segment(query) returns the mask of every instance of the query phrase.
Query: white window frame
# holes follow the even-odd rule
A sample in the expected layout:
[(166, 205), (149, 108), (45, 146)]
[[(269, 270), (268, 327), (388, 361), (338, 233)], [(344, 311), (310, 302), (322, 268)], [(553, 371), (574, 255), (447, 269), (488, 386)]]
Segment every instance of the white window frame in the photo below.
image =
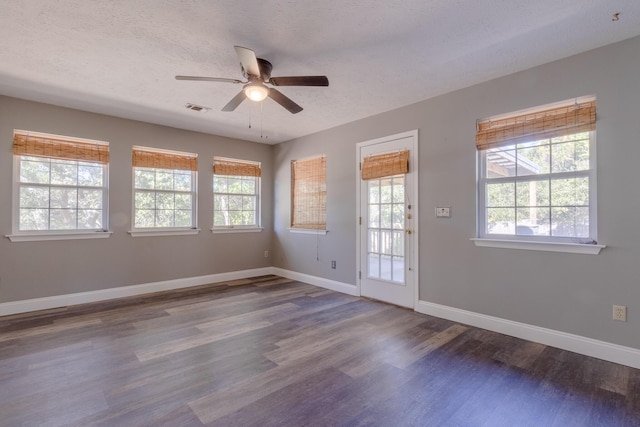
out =
[[(477, 238), (472, 239), (477, 246), (537, 250), (560, 252), (597, 254), (605, 246), (597, 244), (597, 218), (596, 131), (589, 131), (589, 170), (565, 172), (494, 178), (487, 178), (486, 162), (487, 150), (478, 151), (477, 203)], [(486, 208), (487, 184), (492, 183), (513, 182), (513, 183), (566, 178), (574, 178), (577, 177), (587, 177), (589, 181), (589, 236), (584, 238), (559, 236), (518, 235), (510, 234), (489, 234), (487, 228)], [(515, 204), (512, 208), (517, 211)], [(517, 144), (513, 144), (514, 150)], [(505, 150), (506, 146), (500, 148)]]
[[(70, 162), (94, 164), (102, 168), (102, 186), (88, 186), (61, 184), (24, 183), (20, 181), (21, 161), (25, 158), (41, 159), (48, 162), (61, 160), (56, 158), (41, 156), (17, 155), (13, 154), (12, 194), (12, 234), (5, 236), (13, 242), (59, 240), (93, 239), (98, 238), (108, 238), (113, 233), (108, 230), (109, 224), (109, 164), (78, 160), (63, 160)], [(102, 221), (103, 227), (98, 229), (78, 229), (54, 230), (50, 229), (44, 230), (20, 230), (20, 190), (23, 186), (44, 188), (81, 189), (102, 190)], [(109, 146), (108, 142), (35, 132), (19, 131), (14, 132), (27, 133), (32, 136), (57, 139), (62, 139), (67, 141)]]
[[(255, 192), (252, 194), (246, 193), (221, 193), (215, 191), (215, 180), (217, 175), (214, 173), (212, 177), (213, 205), (213, 223), (211, 231), (215, 234), (220, 233), (255, 232), (259, 232), (263, 230), (261, 223), (261, 177), (253, 177), (255, 180)], [(216, 195), (239, 196), (250, 196), (255, 197), (255, 208), (254, 212), (255, 224), (249, 225), (229, 225), (227, 226), (215, 225), (215, 201)], [(246, 160), (215, 156), (213, 161), (219, 160), (250, 164), (260, 167), (261, 163), (259, 162)], [(250, 178), (245, 176), (223, 175), (218, 176), (229, 178), (244, 179)]]
[[(132, 202), (131, 229), (128, 233), (133, 237), (184, 235), (198, 234), (199, 230), (197, 226), (198, 222), (197, 214), (198, 198), (197, 184), (198, 176), (197, 171), (182, 171), (191, 173), (191, 188), (189, 191), (181, 190), (167, 190), (136, 188), (136, 183), (135, 174), (137, 169), (153, 170), (156, 174), (159, 171), (170, 171), (175, 173), (177, 170), (161, 168), (140, 167), (132, 166)], [(157, 194), (190, 194), (192, 202), (191, 207), (191, 214), (192, 222), (190, 226), (184, 227), (136, 227), (136, 209), (135, 200), (137, 191), (149, 192), (153, 192)], [(197, 158), (197, 154), (193, 153), (145, 147), (135, 146), (132, 149), (137, 150), (159, 153), (193, 157)]]

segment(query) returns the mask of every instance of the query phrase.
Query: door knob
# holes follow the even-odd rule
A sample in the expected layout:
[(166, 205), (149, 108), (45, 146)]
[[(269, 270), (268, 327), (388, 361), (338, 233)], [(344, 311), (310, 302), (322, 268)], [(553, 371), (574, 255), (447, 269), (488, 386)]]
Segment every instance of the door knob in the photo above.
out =
[(412, 234), (412, 230), (410, 229), (406, 229), (405, 232), (406, 230), (406, 234)]

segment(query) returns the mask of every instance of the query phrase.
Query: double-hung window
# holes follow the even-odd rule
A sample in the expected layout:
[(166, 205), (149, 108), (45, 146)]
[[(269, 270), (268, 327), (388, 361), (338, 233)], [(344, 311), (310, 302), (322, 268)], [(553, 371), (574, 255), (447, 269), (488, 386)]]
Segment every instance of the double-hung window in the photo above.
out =
[(326, 156), (320, 156), (313, 158), (291, 161), (291, 183), (292, 187), (291, 218), (291, 230), (311, 230), (326, 231)]
[(595, 99), (591, 97), (578, 99), (525, 111), (478, 121), (476, 142), (479, 155), (478, 198), (478, 237), (482, 239), (499, 239), (538, 242), (573, 243), (594, 243), (597, 237), (596, 223), (595, 140), (596, 108)]
[(133, 150), (133, 224), (131, 235), (176, 234), (189, 234), (197, 232), (197, 154), (135, 146)]
[(260, 190), (261, 170), (260, 163), (256, 162), (218, 157), (213, 158), (213, 168), (214, 218), (213, 231), (230, 230), (242, 230), (247, 231), (260, 229)]
[(12, 241), (50, 239), (108, 237), (108, 180), (109, 146), (106, 142), (82, 139), (56, 135), (15, 130), (13, 141), (14, 167), (13, 216), (13, 233), (10, 237)]

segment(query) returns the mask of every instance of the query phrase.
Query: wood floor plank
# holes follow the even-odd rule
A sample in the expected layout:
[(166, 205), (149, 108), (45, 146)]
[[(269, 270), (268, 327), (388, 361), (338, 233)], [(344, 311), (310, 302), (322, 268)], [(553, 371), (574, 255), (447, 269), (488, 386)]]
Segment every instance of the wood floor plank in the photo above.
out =
[(562, 426), (583, 425), (640, 426), (640, 371), (631, 368), (441, 319), (387, 304), (335, 292), (272, 275), (0, 318), (0, 427), (35, 425), (58, 426), (330, 426)]

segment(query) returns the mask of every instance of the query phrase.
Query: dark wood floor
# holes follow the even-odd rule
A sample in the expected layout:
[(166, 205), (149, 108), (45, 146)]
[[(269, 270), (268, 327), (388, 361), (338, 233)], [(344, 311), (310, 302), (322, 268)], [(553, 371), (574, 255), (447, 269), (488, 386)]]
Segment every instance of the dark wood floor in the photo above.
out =
[(444, 320), (378, 302), (354, 297), (273, 276), (264, 277), (108, 302), (0, 318), (0, 426), (66, 425), (153, 426), (406, 426), (640, 426), (640, 374), (638, 370)]

